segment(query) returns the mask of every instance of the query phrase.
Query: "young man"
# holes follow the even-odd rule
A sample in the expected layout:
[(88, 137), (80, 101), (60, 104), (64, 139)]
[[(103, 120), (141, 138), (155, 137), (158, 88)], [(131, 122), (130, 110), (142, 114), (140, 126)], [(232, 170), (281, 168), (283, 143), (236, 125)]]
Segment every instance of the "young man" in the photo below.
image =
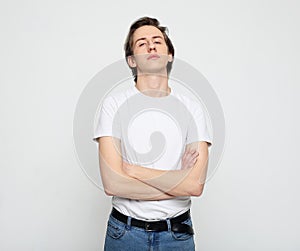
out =
[[(211, 143), (203, 111), (198, 103), (172, 90), (168, 85), (168, 79), (174, 58), (174, 48), (171, 41), (166, 33), (166, 28), (161, 26), (156, 18), (142, 17), (131, 25), (125, 44), (125, 53), (127, 62), (132, 71), (134, 78), (134, 85), (124, 92), (111, 95), (105, 98), (103, 102), (99, 120), (94, 135), (94, 140), (99, 142), (99, 152), (100, 170), (102, 181), (106, 194), (112, 197), (113, 210), (110, 215), (108, 222), (104, 249), (109, 251), (120, 250), (186, 250), (190, 251), (195, 250), (192, 222), (190, 214), (191, 196), (200, 196), (203, 190), (206, 174), (208, 159), (208, 147)], [(165, 113), (174, 114), (177, 124), (167, 117)]]

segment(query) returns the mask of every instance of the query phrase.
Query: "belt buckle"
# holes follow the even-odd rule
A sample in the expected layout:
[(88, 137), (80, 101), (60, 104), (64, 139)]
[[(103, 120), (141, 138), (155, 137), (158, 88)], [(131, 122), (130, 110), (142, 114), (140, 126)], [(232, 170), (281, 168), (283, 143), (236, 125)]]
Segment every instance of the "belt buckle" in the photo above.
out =
[(152, 227), (151, 229), (151, 224), (147, 222), (145, 224), (145, 230), (149, 232), (155, 231)]

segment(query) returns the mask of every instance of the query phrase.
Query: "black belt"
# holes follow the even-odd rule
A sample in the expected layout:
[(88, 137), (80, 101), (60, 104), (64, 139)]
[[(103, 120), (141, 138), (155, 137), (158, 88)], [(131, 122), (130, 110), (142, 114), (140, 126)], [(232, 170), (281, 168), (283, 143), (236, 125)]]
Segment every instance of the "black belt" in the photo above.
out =
[[(131, 218), (131, 225), (145, 229), (147, 231), (167, 231), (168, 229), (168, 225), (166, 220), (152, 221), (145, 221), (133, 218)], [(170, 219), (171, 226), (171, 230), (174, 232), (186, 233), (190, 234), (194, 234), (193, 228), (187, 224), (180, 223), (186, 220), (190, 217), (190, 210), (188, 210), (188, 211), (176, 217)], [(126, 224), (127, 224), (127, 222), (128, 216), (125, 215), (120, 212), (114, 208), (113, 207), (111, 214), (113, 217), (122, 222)]]

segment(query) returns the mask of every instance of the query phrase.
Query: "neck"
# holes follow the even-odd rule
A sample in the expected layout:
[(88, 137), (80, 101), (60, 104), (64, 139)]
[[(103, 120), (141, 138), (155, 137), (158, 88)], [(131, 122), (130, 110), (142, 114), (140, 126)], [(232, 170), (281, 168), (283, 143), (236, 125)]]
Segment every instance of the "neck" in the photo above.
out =
[(168, 77), (164, 75), (150, 74), (142, 74), (138, 76), (136, 84), (136, 88), (144, 94), (153, 97), (161, 97), (169, 95), (171, 91), (171, 89), (168, 85)]

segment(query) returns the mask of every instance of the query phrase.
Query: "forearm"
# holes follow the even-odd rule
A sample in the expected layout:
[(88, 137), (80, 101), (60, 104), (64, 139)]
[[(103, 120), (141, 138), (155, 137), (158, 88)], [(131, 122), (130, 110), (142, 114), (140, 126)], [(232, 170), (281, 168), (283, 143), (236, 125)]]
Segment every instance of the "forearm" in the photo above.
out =
[(144, 167), (136, 165), (131, 165), (127, 163), (123, 162), (123, 169), (129, 176), (139, 180), (160, 190), (171, 195), (176, 196), (200, 196), (203, 189), (207, 171), (208, 153), (207, 147), (205, 143), (201, 143), (202, 148), (198, 145), (199, 155), (195, 164), (191, 168), (178, 170), (167, 170), (167, 172), (165, 167), (164, 170), (160, 170), (149, 168)]
[(173, 170), (169, 171), (159, 170), (147, 168), (140, 166), (135, 166), (136, 172), (132, 173), (132, 176), (146, 184), (156, 188), (160, 190), (173, 196), (193, 196), (196, 194), (192, 191), (196, 190), (194, 186), (200, 186), (200, 181), (197, 185), (197, 180), (192, 180), (189, 174), (191, 170), (187, 169), (183, 170)]
[(158, 189), (148, 184), (146, 184), (126, 174), (122, 168), (121, 141), (115, 138), (111, 137), (100, 137), (99, 140), (99, 161), (100, 171), (102, 182), (106, 195), (125, 197), (124, 198), (139, 200), (160, 200), (173, 198), (173, 196), (169, 194), (165, 193)]
[(124, 173), (120, 174), (112, 171), (111, 173), (107, 174), (105, 178), (106, 182), (105, 183), (103, 178), (104, 188), (107, 195), (113, 196), (117, 196), (130, 199), (139, 200), (162, 200), (174, 198), (174, 196), (162, 191), (158, 188), (156, 188), (151, 185), (129, 176)]

